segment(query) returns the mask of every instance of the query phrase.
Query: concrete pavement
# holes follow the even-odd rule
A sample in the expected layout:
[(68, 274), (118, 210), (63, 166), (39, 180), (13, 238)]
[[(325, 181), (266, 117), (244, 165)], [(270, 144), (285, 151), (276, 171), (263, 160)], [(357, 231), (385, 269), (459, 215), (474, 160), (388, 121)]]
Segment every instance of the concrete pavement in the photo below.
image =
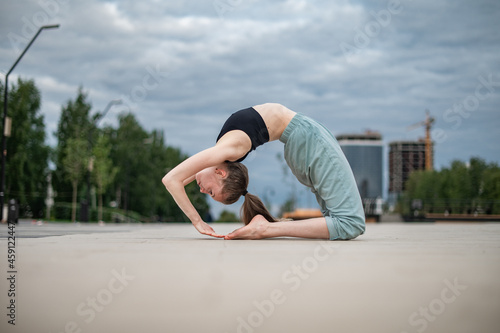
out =
[[(334, 242), (285, 238), (255, 241), (229, 241), (202, 236), (189, 224), (98, 225), (22, 224), (16, 227), (15, 260), (13, 270), (9, 268), (7, 226), (2, 224), (0, 244), (0, 269), (4, 276), (0, 281), (1, 332), (93, 332), (245, 332), (395, 332), (467, 332), (497, 333), (500, 329), (500, 224), (391, 224), (368, 224), (366, 233), (355, 240)], [(241, 225), (237, 224), (212, 224), (218, 233), (227, 233)], [(12, 316), (12, 299), (15, 305), (15, 326), (8, 323)]]

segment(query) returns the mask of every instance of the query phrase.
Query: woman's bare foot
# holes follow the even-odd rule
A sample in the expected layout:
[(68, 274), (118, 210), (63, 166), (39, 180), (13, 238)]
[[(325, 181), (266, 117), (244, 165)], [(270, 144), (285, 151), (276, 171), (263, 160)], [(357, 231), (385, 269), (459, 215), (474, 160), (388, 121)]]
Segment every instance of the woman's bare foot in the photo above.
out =
[(266, 232), (268, 228), (271, 223), (266, 220), (262, 215), (256, 215), (250, 222), (249, 224), (236, 230), (229, 234), (224, 237), (226, 240), (237, 239), (259, 239), (266, 238)]

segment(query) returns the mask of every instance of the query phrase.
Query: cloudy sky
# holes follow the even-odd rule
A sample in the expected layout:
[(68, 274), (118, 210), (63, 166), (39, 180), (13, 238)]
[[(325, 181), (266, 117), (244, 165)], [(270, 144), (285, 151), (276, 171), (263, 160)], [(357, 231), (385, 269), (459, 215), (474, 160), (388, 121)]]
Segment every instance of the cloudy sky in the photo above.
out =
[[(0, 6), (0, 72), (6, 73), (40, 26), (59, 23), (60, 29), (43, 31), (8, 79), (13, 83), (18, 76), (34, 79), (42, 94), (42, 112), (45, 116), (49, 144), (56, 144), (53, 136), (62, 104), (75, 97), (79, 86), (83, 86), (93, 103), (93, 112), (104, 109), (112, 99), (123, 99), (124, 105), (113, 108), (102, 123), (115, 124), (118, 113), (131, 110), (145, 129), (163, 129), (168, 143), (191, 155), (213, 144), (222, 124), (230, 113), (255, 104), (278, 102), (314, 118), (325, 124), (335, 134), (351, 132), (359, 133), (369, 129), (381, 132), (385, 143), (397, 140), (414, 140), (424, 136), (424, 127), (409, 131), (408, 126), (424, 120), (426, 108), (436, 120), (433, 130), (436, 168), (446, 167), (455, 159), (466, 161), (472, 156), (478, 156), (489, 162), (500, 162), (500, 2), (496, 0), (429, 0), (419, 1), (403, 0), (381, 1), (355, 0), (199, 0), (87, 1), (65, 0), (3, 0)], [(286, 181), (281, 162), (276, 156), (282, 149), (282, 143), (275, 142), (259, 148), (247, 158), (246, 163), (251, 172), (250, 192), (269, 198), (278, 206), (293, 189), (301, 198), (301, 205), (313, 207), (316, 202), (299, 185)]]

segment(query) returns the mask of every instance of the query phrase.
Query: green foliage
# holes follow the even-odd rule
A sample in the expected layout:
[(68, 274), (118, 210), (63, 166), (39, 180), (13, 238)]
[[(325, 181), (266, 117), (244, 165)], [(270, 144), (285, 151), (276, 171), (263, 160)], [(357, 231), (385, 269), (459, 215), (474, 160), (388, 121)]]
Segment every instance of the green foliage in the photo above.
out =
[[(92, 171), (92, 179), (99, 197), (99, 207), (106, 206), (112, 201), (116, 202), (118, 208), (122, 209), (126, 212), (133, 211), (138, 212), (146, 220), (188, 221), (163, 186), (161, 179), (169, 169), (174, 167), (185, 158), (178, 150), (165, 146), (164, 142), (163, 133), (156, 131), (149, 133), (140, 125), (133, 114), (125, 113), (120, 115), (118, 128), (107, 127), (101, 130), (95, 127), (94, 121), (90, 115), (90, 104), (87, 100), (87, 95), (79, 89), (77, 98), (73, 101), (69, 101), (62, 111), (57, 134), (59, 142), (57, 151), (56, 164), (59, 182), (55, 183), (57, 193), (67, 193), (63, 180), (68, 178), (60, 178), (67, 172), (58, 161), (64, 160), (64, 156), (68, 151), (63, 148), (68, 145), (69, 139), (75, 137), (90, 140), (93, 144), (94, 167)], [(196, 208), (200, 209), (200, 214), (204, 214), (209, 209), (204, 197), (191, 185), (185, 188)], [(60, 201), (68, 201), (68, 195), (59, 196)], [(82, 195), (86, 195), (87, 189), (85, 185)]]
[(76, 211), (77, 193), (78, 183), (86, 172), (88, 164), (88, 145), (86, 141), (80, 138), (69, 138), (65, 150), (65, 155), (63, 162), (64, 173), (67, 179), (72, 185), (73, 190), (72, 201), (73, 206), (72, 217), (72, 221), (76, 222)]
[(102, 212), (103, 206), (103, 200), (102, 198), (105, 191), (114, 180), (119, 168), (113, 166), (113, 162), (109, 156), (111, 149), (108, 136), (101, 135), (93, 149), (93, 156), (92, 160), (93, 168), (92, 172), (93, 178), (97, 187), (97, 193), (99, 197), (99, 210), (98, 219), (100, 222), (103, 218)]
[(118, 129), (112, 132), (111, 145), (112, 143), (111, 157), (116, 165), (121, 167), (116, 177), (117, 185), (117, 191), (121, 193), (120, 208), (127, 210), (142, 211), (146, 212), (150, 210), (148, 197), (150, 196), (150, 191), (153, 180), (150, 171), (150, 166), (148, 162), (149, 155), (144, 142), (148, 138), (148, 134), (140, 125), (135, 118), (133, 114), (122, 114), (119, 118), (119, 125)]
[[(146, 132), (140, 125), (132, 114), (122, 114), (119, 118), (119, 129), (107, 129), (112, 147), (110, 155), (115, 165), (120, 167), (115, 179), (115, 192), (120, 193), (119, 207), (126, 211), (131, 210), (138, 212), (154, 221), (189, 222), (161, 182), (162, 177), (170, 170), (187, 158), (179, 149), (165, 146), (163, 133), (159, 131)], [(194, 206), (203, 217), (207, 214), (209, 208), (204, 194), (200, 193), (196, 185), (193, 183), (186, 186), (186, 191)]]
[(488, 164), (480, 158), (471, 158), (468, 164), (461, 161), (452, 161), (450, 168), (445, 168), (440, 171), (419, 171), (412, 173), (406, 184), (406, 191), (403, 196), (402, 201), (403, 213), (407, 214), (416, 208), (411, 205), (417, 201), (422, 202), (422, 207), (418, 207), (419, 213), (454, 213), (459, 214), (466, 213), (471, 214), (475, 213), (500, 214), (500, 167), (495, 163)]
[(87, 154), (87, 143), (85, 140), (78, 138), (70, 138), (67, 143), (65, 150), (65, 156), (63, 160), (63, 165), (66, 177), (72, 184), (76, 182), (77, 183), (81, 180), (83, 176), (86, 171), (88, 163)]
[(289, 197), (283, 204), (280, 208), (280, 215), (284, 215), (282, 214), (286, 212), (291, 212), (295, 210), (296, 204), (296, 200), (294, 195), (293, 194), (289, 196)]
[(109, 156), (111, 151), (111, 146), (109, 142), (109, 138), (103, 135), (100, 135), (97, 142), (93, 149), (93, 178), (97, 186), (97, 193), (102, 194), (106, 189), (113, 181), (119, 169), (118, 167), (113, 166), (113, 162)]
[(68, 176), (63, 165), (63, 161), (68, 151), (67, 147), (71, 139), (87, 140), (91, 126), (89, 118), (91, 107), (87, 94), (83, 90), (83, 88), (79, 88), (75, 100), (70, 100), (61, 108), (61, 115), (58, 124), (57, 130), (54, 134), (57, 139), (57, 146), (55, 152), (54, 161), (56, 168), (53, 179), (53, 185), (57, 193), (57, 201), (70, 201), (72, 185), (68, 180)]
[[(138, 122), (133, 114), (120, 114), (118, 127), (97, 128), (96, 121), (99, 117), (97, 112), (91, 112), (92, 105), (82, 87), (78, 89), (75, 99), (70, 99), (62, 107), (57, 129), (54, 134), (58, 144), (52, 152), (45, 144), (45, 132), (43, 116), (39, 115), (40, 101), (40, 94), (33, 81), (18, 80), (18, 85), (9, 90), (9, 114), (13, 120), (12, 136), (8, 141), (8, 153), (6, 175), (6, 198), (12, 197), (19, 200), (22, 216), (27, 216), (27, 211), (33, 211), (35, 217), (43, 217), (47, 190), (48, 160), (50, 154), (56, 169), (52, 173), (52, 186), (56, 194), (53, 214), (58, 218), (75, 220), (79, 209), (77, 203), (82, 199), (86, 199), (87, 185), (80, 186), (83, 177), (88, 174), (88, 160), (93, 155), (92, 183), (95, 185), (104, 219), (110, 219), (110, 208), (104, 208), (114, 202), (117, 208), (112, 211), (120, 211), (121, 217), (134, 215), (136, 220), (149, 221), (160, 221), (189, 222), (161, 182), (162, 177), (170, 170), (187, 158), (179, 149), (166, 146), (163, 132), (155, 130), (148, 132)], [(186, 186), (186, 191), (196, 209), (204, 217), (209, 215), (209, 207), (205, 197), (194, 182)], [(91, 220), (100, 217), (96, 209), (91, 209)], [(68, 204), (71, 200), (71, 218)]]
[[(480, 196), (481, 204), (485, 207), (485, 211), (488, 213), (490, 212), (496, 214), (500, 213), (500, 168), (495, 165), (485, 170), (483, 176), (484, 183), (482, 189)], [(490, 200), (494, 198), (496, 200)]]
[[(8, 97), (8, 115), (12, 120), (12, 126), (11, 137), (7, 139), (6, 176), (5, 191), (7, 200), (14, 197), (19, 203), (21, 215), (26, 216), (32, 215), (36, 218), (43, 216), (44, 201), (47, 188), (48, 161), (50, 149), (45, 143), (45, 132), (44, 117), (40, 113), (40, 93), (33, 80), (23, 80), (19, 78), (17, 84), (10, 87)], [(4, 96), (4, 87), (0, 82), (0, 102), (3, 108)]]
[(238, 222), (240, 221), (238, 216), (234, 213), (226, 210), (223, 210), (220, 214), (219, 218), (215, 221), (218, 222)]

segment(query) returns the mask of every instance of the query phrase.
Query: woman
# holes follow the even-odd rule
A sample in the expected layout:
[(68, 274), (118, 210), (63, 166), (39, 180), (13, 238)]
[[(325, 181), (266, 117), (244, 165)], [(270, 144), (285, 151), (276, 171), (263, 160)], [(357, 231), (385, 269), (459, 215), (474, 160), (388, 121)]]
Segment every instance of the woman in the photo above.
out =
[[(216, 145), (188, 158), (163, 177), (162, 181), (178, 205), (201, 234), (228, 239), (259, 239), (283, 236), (324, 239), (352, 239), (363, 233), (365, 229), (364, 213), (359, 193), (351, 169), (334, 136), (324, 127), (315, 121), (280, 104), (267, 103), (238, 111), (228, 118), (217, 139)], [(285, 144), (284, 157), (291, 170), (300, 182), (311, 189), (320, 205), (324, 217), (288, 222), (276, 222), (266, 209), (259, 198), (247, 192), (248, 174), (246, 167), (240, 163), (250, 152), (266, 142), (279, 140)], [(186, 194), (184, 187), (195, 179), (198, 183), (201, 192), (208, 194), (215, 200), (227, 204), (235, 203), (242, 194), (245, 198), (242, 208), (242, 220), (246, 225), (225, 236), (217, 234), (208, 224), (203, 221)]]

